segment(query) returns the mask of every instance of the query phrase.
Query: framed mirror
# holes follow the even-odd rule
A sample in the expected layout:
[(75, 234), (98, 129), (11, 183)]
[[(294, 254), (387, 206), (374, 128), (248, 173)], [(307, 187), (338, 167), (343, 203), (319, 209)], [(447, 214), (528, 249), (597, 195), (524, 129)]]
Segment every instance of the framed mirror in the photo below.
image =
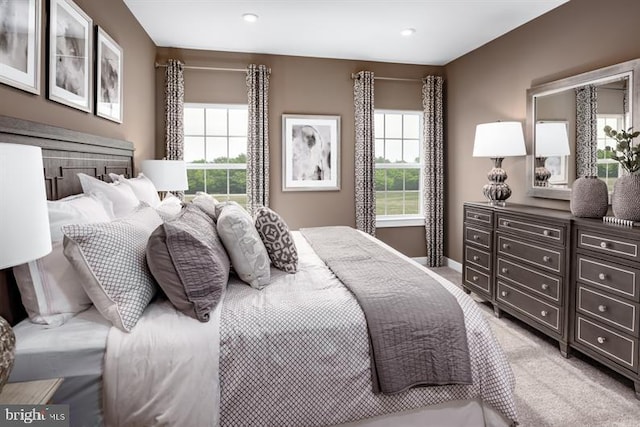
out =
[(640, 59), (638, 59), (532, 87), (527, 92), (527, 111), (526, 136), (529, 154), (527, 160), (527, 182), (528, 196), (569, 200), (572, 182), (580, 176), (597, 176), (606, 182), (611, 193), (615, 180), (623, 173), (618, 161), (611, 159), (606, 147), (616, 145), (603, 133), (603, 128), (608, 125), (617, 130), (627, 129), (635, 124), (640, 128), (640, 89), (635, 81), (640, 77)]

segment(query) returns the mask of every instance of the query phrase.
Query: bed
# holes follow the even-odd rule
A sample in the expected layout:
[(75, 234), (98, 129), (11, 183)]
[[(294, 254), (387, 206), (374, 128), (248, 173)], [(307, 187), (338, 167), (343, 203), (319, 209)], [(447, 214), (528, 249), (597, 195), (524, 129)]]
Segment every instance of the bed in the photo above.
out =
[[(513, 399), (514, 379), (504, 355), (474, 302), (460, 289), (377, 240), (362, 236), (386, 253), (406, 263), (452, 295), (463, 310), (470, 352), (473, 380), (472, 384), (419, 387), (390, 395), (373, 393), (366, 321), (357, 301), (320, 257), (301, 232), (292, 233), (300, 255), (298, 272), (292, 275), (271, 267), (271, 283), (262, 290), (253, 289), (232, 275), (222, 301), (211, 314), (208, 322), (199, 322), (180, 313), (166, 300), (155, 300), (145, 310), (137, 325), (128, 333), (114, 327), (92, 307), (56, 328), (41, 327), (26, 319), (10, 275), (5, 271), (2, 314), (16, 325), (17, 353), (11, 381), (64, 376), (63, 386), (54, 397), (54, 403), (69, 403), (72, 425), (243, 425), (312, 426), (316, 425), (379, 426), (394, 424), (411, 426), (480, 425), (508, 426), (518, 422)], [(49, 199), (56, 200), (82, 191), (74, 175), (79, 172), (106, 179), (109, 172), (131, 176), (133, 168), (132, 145), (125, 141), (111, 140), (0, 116), (0, 141), (42, 146)]]

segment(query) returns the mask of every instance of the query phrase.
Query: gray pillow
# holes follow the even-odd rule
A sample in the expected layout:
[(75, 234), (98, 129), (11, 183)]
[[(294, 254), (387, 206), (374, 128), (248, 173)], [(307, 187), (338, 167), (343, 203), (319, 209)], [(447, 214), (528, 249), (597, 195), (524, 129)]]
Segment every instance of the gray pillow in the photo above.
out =
[(216, 210), (216, 206), (221, 203), (219, 202), (212, 196), (206, 193), (202, 192), (197, 192), (194, 198), (191, 203), (196, 206), (202, 211), (206, 214), (215, 222), (217, 219)]
[(229, 204), (222, 209), (217, 221), (217, 231), (229, 255), (233, 267), (240, 279), (257, 289), (261, 289), (270, 282), (270, 267), (269, 256), (249, 214), (243, 208), (236, 204)]
[(122, 331), (130, 331), (135, 325), (156, 292), (155, 282), (147, 266), (145, 253), (148, 239), (152, 232), (161, 224), (162, 220), (152, 207), (142, 205), (129, 216), (106, 223), (76, 224), (61, 227), (64, 237), (64, 254), (82, 278), (81, 283), (85, 291), (100, 313)]
[(298, 256), (296, 247), (292, 236), (285, 221), (274, 211), (266, 207), (260, 207), (256, 209), (254, 216), (255, 220), (255, 226), (265, 246), (270, 259), (274, 266), (279, 269), (289, 273), (296, 273), (298, 264)]
[(179, 217), (158, 227), (152, 234), (147, 245), (147, 262), (154, 277), (173, 305), (182, 313), (204, 322), (209, 320), (210, 313), (221, 299), (228, 282), (230, 267), (230, 260), (217, 234), (213, 220), (193, 205), (188, 205)]

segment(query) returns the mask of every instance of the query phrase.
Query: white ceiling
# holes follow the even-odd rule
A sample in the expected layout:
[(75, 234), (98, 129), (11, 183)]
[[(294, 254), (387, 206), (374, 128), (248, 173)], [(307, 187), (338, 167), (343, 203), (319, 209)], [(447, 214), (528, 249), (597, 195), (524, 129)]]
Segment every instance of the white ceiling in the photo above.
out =
[[(236, 52), (245, 52), (418, 64), (443, 65), (473, 50), (564, 3), (569, 0), (299, 0), (123, 0), (156, 44), (160, 46)], [(245, 13), (256, 13), (260, 19), (253, 24), (247, 23), (240, 16)], [(405, 28), (415, 28), (414, 36), (404, 37), (399, 34)]]

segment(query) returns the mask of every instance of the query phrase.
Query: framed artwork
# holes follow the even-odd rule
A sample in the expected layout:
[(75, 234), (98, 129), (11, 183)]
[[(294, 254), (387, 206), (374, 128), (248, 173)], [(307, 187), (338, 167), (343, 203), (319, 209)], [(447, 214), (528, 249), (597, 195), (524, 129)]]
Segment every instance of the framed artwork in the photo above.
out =
[(331, 191), (340, 190), (340, 164), (339, 160), (340, 146), (340, 117), (328, 115), (300, 115), (284, 114), (282, 119), (283, 139), (283, 191)]
[(96, 37), (97, 41), (96, 82), (96, 115), (122, 124), (123, 108), (123, 88), (122, 84), (123, 70), (123, 52), (121, 47), (101, 28), (97, 27)]
[(569, 156), (551, 156), (546, 158), (545, 163), (545, 167), (551, 172), (551, 176), (548, 181), (549, 184), (560, 185), (564, 184), (568, 184), (568, 162)]
[(0, 4), (0, 82), (35, 94), (40, 94), (40, 64), (41, 44), (40, 40), (41, 16), (41, 0), (2, 0)]
[(49, 63), (48, 96), (51, 100), (88, 112), (92, 112), (92, 46), (93, 20), (86, 14), (71, 0), (50, 0), (49, 21)]

